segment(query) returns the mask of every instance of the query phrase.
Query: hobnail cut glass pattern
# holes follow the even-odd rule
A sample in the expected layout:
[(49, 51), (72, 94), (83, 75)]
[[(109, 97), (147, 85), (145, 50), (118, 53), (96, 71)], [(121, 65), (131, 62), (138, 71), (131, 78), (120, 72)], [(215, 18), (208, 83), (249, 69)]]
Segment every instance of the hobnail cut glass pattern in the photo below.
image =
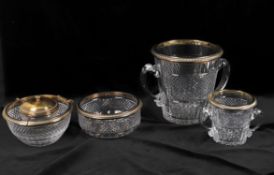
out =
[(228, 145), (237, 145), (244, 144), (246, 141), (247, 137), (251, 137), (252, 135), (253, 130), (250, 129), (249, 126), (253, 116), (252, 110), (246, 111), (242, 111), (228, 112), (218, 109), (213, 109), (212, 114), (213, 115), (209, 117), (212, 121), (212, 128), (210, 128), (209, 132), (209, 136), (210, 136), (217, 142)]
[[(216, 107), (209, 103), (204, 109), (203, 111), (210, 119), (213, 125), (209, 129), (208, 133), (210, 137), (212, 137), (215, 142), (227, 145), (241, 145), (246, 143), (247, 138), (252, 136), (252, 135), (256, 128), (250, 128), (250, 122), (256, 118), (254, 117), (262, 112), (259, 109), (255, 108), (244, 110), (228, 110)], [(249, 102), (247, 100), (239, 97), (235, 97), (217, 96), (215, 99), (218, 103), (229, 106), (240, 106), (245, 105)]]
[(202, 108), (202, 105), (206, 99), (208, 94), (214, 90), (215, 83), (217, 74), (217, 70), (213, 69), (206, 73), (187, 73), (183, 71), (181, 73), (180, 71), (183, 67), (187, 67), (187, 65), (176, 63), (178, 64), (172, 63), (172, 64), (166, 61), (160, 61), (161, 68), (160, 77), (161, 75), (160, 93), (162, 95), (167, 97), (160, 97), (167, 100), (162, 103), (166, 105), (161, 105), (163, 113), (163, 117), (169, 121), (173, 123), (187, 125), (199, 123), (199, 120)]
[(79, 123), (80, 127), (84, 130), (84, 132), (92, 136), (99, 138), (116, 138), (124, 136), (131, 133), (133, 131), (137, 128), (140, 123), (141, 119), (140, 116), (140, 112), (139, 112), (129, 117), (116, 119), (102, 120), (94, 119), (85, 117), (85, 116), (79, 114)]
[[(55, 143), (64, 133), (68, 127), (70, 120), (70, 115), (65, 118), (55, 123), (45, 125), (33, 126), (25, 126), (19, 125), (9, 121), (7, 121), (8, 126), (11, 131), (19, 140), (28, 145), (33, 146), (40, 147), (49, 145)], [(8, 115), (12, 118), (19, 120), (21, 120), (25, 117), (23, 114), (19, 113), (19, 107), (17, 106), (8, 111)], [(68, 105), (61, 103), (59, 103), (59, 107), (58, 111), (48, 117), (54, 117), (64, 113), (68, 109)]]
[[(214, 91), (217, 75), (220, 68), (226, 61), (224, 59), (214, 60), (204, 64), (195, 64), (187, 63), (189, 64), (169, 62), (164, 60), (155, 59), (155, 65), (153, 66), (155, 70), (159, 71), (159, 93), (156, 97), (155, 101), (157, 105), (162, 108), (163, 116), (167, 121), (177, 124), (184, 125), (199, 124), (201, 115), (203, 115), (202, 111), (204, 103), (207, 101), (207, 97), (209, 93)], [(228, 77), (230, 75), (223, 75)]]
[[(155, 65), (147, 64), (142, 68), (141, 77), (142, 86), (153, 96), (156, 97), (155, 100), (157, 106), (162, 108), (163, 116), (166, 120), (176, 124), (186, 125), (197, 124), (200, 122), (200, 118), (202, 114), (202, 109), (209, 93), (214, 91), (217, 75), (220, 69), (223, 69), (220, 82), (216, 88), (218, 90), (223, 89), (226, 85), (229, 77), (230, 67), (226, 59), (220, 57), (222, 54), (222, 49), (218, 46), (207, 42), (196, 40), (171, 40), (158, 44), (152, 48), (152, 53), (154, 56)], [(153, 73), (158, 80), (159, 94), (155, 95), (147, 88), (146, 75), (149, 72)]]
[[(119, 118), (101, 119), (97, 119), (91, 118), (84, 116), (79, 113), (78, 118), (80, 127), (88, 134), (95, 137), (100, 138), (116, 138), (124, 136), (130, 133), (136, 129), (141, 121), (140, 110), (135, 113), (129, 116)], [(108, 98), (97, 98), (90, 101), (79, 106), (85, 111), (93, 113), (106, 115), (117, 114), (128, 111), (137, 105), (137, 103), (129, 99), (121, 97), (112, 97)]]

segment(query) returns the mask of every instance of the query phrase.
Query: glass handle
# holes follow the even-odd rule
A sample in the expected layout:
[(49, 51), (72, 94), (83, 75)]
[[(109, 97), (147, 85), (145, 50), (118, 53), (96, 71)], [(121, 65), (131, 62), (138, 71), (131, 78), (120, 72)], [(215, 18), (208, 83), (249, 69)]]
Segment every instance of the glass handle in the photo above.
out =
[(205, 108), (204, 106), (202, 110), (203, 115), (201, 115), (200, 120), (200, 124), (205, 128), (209, 130), (211, 129), (212, 125), (212, 123), (210, 119), (211, 113), (209, 108), (206, 104)]
[(220, 58), (218, 61), (218, 68), (219, 70), (223, 69), (222, 72), (221, 80), (220, 81), (218, 85), (215, 90), (220, 90), (224, 89), (228, 82), (230, 74), (230, 65), (228, 61), (224, 58)]
[[(251, 121), (262, 115), (262, 111), (260, 109), (256, 108), (254, 108), (251, 116)], [(261, 125), (261, 123), (256, 124), (254, 127), (250, 127), (248, 135), (248, 137), (251, 137), (253, 132), (258, 129)]]
[(158, 79), (160, 76), (159, 72), (156, 68), (156, 65), (149, 64), (145, 64), (142, 69), (141, 71), (140, 78), (141, 84), (144, 90), (153, 97), (156, 98), (158, 94), (154, 94), (149, 88), (147, 82), (147, 73), (149, 72), (153, 73), (154, 77)]

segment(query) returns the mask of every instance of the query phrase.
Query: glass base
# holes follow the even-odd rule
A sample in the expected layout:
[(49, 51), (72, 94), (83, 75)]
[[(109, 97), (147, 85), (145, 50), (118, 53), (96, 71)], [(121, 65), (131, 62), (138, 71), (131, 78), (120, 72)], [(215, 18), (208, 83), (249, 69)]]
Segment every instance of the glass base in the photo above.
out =
[(85, 130), (83, 131), (87, 134), (94, 137), (98, 138), (109, 139), (113, 139), (122, 137), (127, 135), (133, 132), (138, 126), (135, 127), (130, 129), (122, 132), (116, 133), (115, 132), (109, 133), (96, 133)]
[(234, 146), (238, 145), (242, 145), (246, 143), (246, 141), (249, 136), (249, 130), (247, 129), (236, 129), (218, 128), (212, 127), (209, 131), (208, 133), (210, 137), (212, 137), (214, 141), (221, 144)]
[(188, 120), (176, 118), (174, 116), (168, 115), (163, 115), (164, 119), (166, 119), (168, 122), (173, 123), (179, 125), (191, 125), (198, 124), (200, 123), (198, 119), (196, 120)]
[(31, 140), (24, 140), (20, 138), (18, 138), (20, 141), (29, 146), (38, 147), (42, 147), (50, 145), (58, 141), (62, 135), (59, 135), (57, 136), (45, 139), (37, 140), (39, 139)]
[(18, 125), (14, 123), (10, 122), (8, 122), (8, 126), (13, 135), (17, 137), (19, 140), (27, 145), (37, 147), (41, 147), (53, 144), (59, 140), (67, 129), (70, 121), (70, 116), (58, 122), (52, 124), (36, 126), (30, 126), (32, 127)]
[(163, 117), (166, 120), (171, 123), (173, 123), (179, 125), (191, 125), (200, 124), (200, 120), (198, 115), (198, 117), (189, 117), (192, 115), (189, 115), (185, 116), (181, 114), (177, 116), (175, 116), (171, 114), (167, 111), (165, 107), (162, 107)]

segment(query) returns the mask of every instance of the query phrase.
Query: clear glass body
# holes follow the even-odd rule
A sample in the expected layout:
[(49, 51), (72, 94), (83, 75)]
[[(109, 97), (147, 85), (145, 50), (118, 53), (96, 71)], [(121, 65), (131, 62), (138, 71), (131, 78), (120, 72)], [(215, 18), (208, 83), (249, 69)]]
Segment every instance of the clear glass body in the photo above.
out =
[[(79, 112), (78, 117), (79, 124), (83, 131), (88, 134), (94, 137), (101, 138), (116, 138), (124, 136), (129, 134), (135, 130), (139, 125), (141, 121), (140, 110), (129, 115), (124, 116), (119, 118), (120, 113), (121, 115), (125, 112), (129, 111), (137, 106), (137, 102), (133, 100), (126, 98), (122, 97), (118, 97), (112, 96), (114, 97), (101, 97), (93, 99), (84, 103), (80, 104), (80, 108), (85, 111), (99, 116), (98, 118), (94, 117), (95, 118), (85, 116)], [(111, 115), (118, 115), (118, 117), (111, 117)], [(100, 116), (105, 116), (105, 118)]]
[[(186, 41), (191, 44), (184, 44), (184, 40), (178, 40), (179, 44), (172, 45), (156, 48), (153, 50), (157, 53), (155, 56), (155, 65), (147, 64), (143, 67), (141, 74), (141, 81), (144, 88), (155, 97), (156, 105), (162, 108), (163, 116), (166, 120), (176, 124), (187, 125), (196, 124), (200, 122), (200, 118), (203, 113), (202, 112), (203, 105), (207, 99), (208, 94), (214, 91), (216, 82), (217, 75), (220, 69), (223, 69), (222, 73), (221, 80), (216, 89), (223, 89), (226, 85), (229, 77), (230, 69), (229, 64), (226, 59), (216, 57), (207, 61), (204, 57), (220, 52), (220, 47), (210, 47), (202, 42), (202, 45), (196, 45), (196, 41), (192, 40)], [(155, 95), (150, 92), (146, 80), (146, 74), (151, 71), (158, 80), (158, 85), (159, 93)], [(175, 55), (176, 60), (168, 60), (169, 58), (173, 58)], [(159, 58), (161, 57), (168, 57), (167, 59)], [(157, 54), (161, 54), (158, 58)], [(177, 41), (171, 41), (172, 43)]]
[(79, 124), (83, 131), (91, 136), (99, 138), (118, 138), (129, 134), (135, 130), (139, 125), (141, 121), (140, 112), (138, 112), (130, 116), (124, 118), (114, 119), (103, 119), (105, 120), (99, 119), (94, 119), (86, 117), (80, 114), (78, 114), (78, 118)]
[[(40, 147), (49, 145), (54, 143), (59, 140), (69, 126), (71, 116), (70, 115), (64, 118), (64, 119), (54, 123), (50, 124), (35, 126), (24, 126), (8, 121), (7, 122), (9, 128), (12, 133), (21, 141), (26, 144), (30, 146)], [(19, 119), (23, 119), (24, 115), (20, 113), (19, 112), (19, 107), (16, 107), (9, 111), (8, 110), (9, 115), (14, 118)], [(62, 104), (64, 103), (59, 103), (59, 107), (58, 112), (54, 113), (52, 117), (62, 114), (68, 109), (68, 105)]]
[(206, 100), (209, 93), (214, 91), (217, 74), (219, 70), (219, 66), (223, 60), (212, 61), (201, 65), (196, 63), (190, 64), (192, 63), (183, 64), (185, 63), (175, 63), (157, 59), (154, 60), (159, 71), (159, 79), (158, 84), (160, 93), (157, 96), (155, 100), (158, 106), (162, 108), (163, 116), (165, 119), (173, 123), (185, 125), (195, 124), (199, 123), (201, 115), (203, 105)]
[[(215, 142), (227, 145), (241, 145), (246, 143), (247, 138), (252, 136), (252, 134), (258, 127), (250, 128), (251, 121), (254, 120), (257, 115), (261, 114), (261, 110), (254, 107), (247, 109), (225, 109), (208, 103), (204, 108), (203, 112), (208, 119), (212, 122), (211, 127), (207, 128), (209, 129), (208, 133), (210, 137), (212, 137)], [(220, 104), (225, 106), (234, 107), (248, 105), (248, 101), (244, 97), (238, 96), (230, 96), (221, 95), (213, 99)]]

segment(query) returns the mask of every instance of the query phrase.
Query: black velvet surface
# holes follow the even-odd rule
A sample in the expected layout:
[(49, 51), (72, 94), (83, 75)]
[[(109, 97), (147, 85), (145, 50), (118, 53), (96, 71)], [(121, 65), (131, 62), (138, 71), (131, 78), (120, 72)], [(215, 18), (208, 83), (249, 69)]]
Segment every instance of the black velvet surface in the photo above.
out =
[(142, 122), (139, 128), (131, 134), (123, 138), (106, 140), (93, 138), (82, 132), (77, 122), (77, 116), (74, 112), (70, 125), (68, 129), (60, 140), (54, 144), (49, 146), (40, 148), (30, 147), (20, 142), (13, 136), (2, 118), (0, 120), (0, 175), (47, 175), (51, 174), (66, 175), (115, 174), (136, 175), (145, 174), (160, 175), (167, 174), (171, 175), (175, 174), (198, 175), (232, 175), (248, 175), (259, 174), (266, 175), (274, 174), (274, 123), (273, 112), (274, 97), (263, 96), (258, 98), (259, 106), (263, 111), (263, 115), (261, 119), (262, 125), (247, 142), (244, 146), (226, 146), (215, 143), (207, 134), (206, 129), (198, 125), (192, 126), (179, 126), (165, 122), (162, 118), (160, 109), (155, 106), (151, 98), (147, 97), (142, 98), (144, 105), (142, 112)]

